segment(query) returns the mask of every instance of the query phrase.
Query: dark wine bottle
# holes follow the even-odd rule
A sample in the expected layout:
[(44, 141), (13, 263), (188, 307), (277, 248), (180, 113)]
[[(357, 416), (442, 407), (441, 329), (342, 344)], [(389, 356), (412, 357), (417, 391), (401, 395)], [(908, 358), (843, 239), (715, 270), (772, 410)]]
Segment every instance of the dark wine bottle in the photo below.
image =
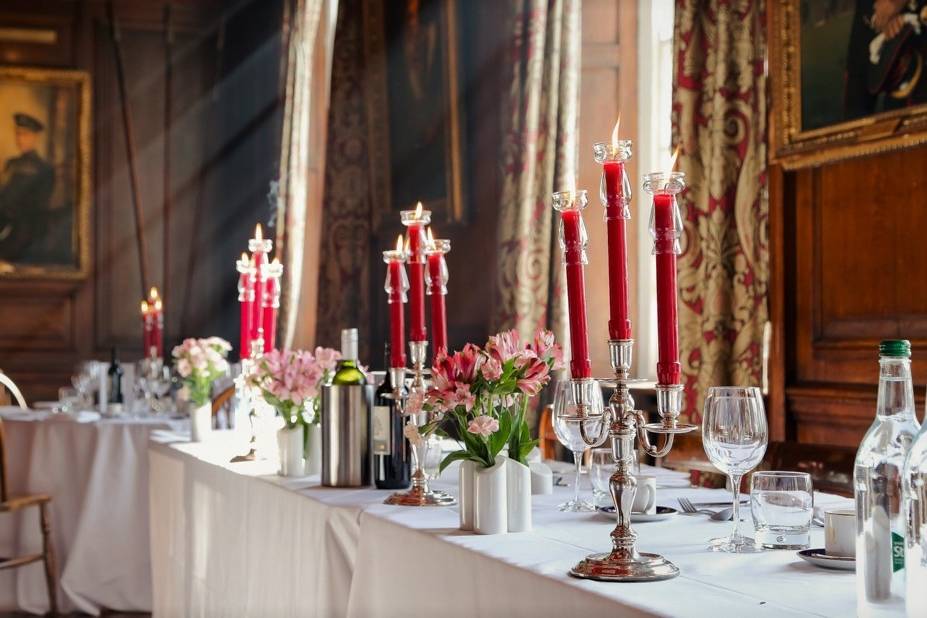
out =
[[(389, 370), (387, 368), (386, 378), (376, 391), (371, 422), (374, 465), (374, 479), (376, 487), (380, 489), (404, 489), (409, 486), (411, 473), (409, 445), (403, 434), (404, 422), (396, 400), (391, 397), (395, 394)], [(385, 357), (386, 361), (385, 366), (389, 368), (390, 354), (390, 347), (387, 343)], [(405, 385), (400, 385), (401, 395), (405, 395)]]
[(112, 346), (111, 351), (111, 362), (108, 371), (109, 388), (108, 401), (109, 405), (114, 403), (123, 404), (122, 384), (123, 370), (118, 360), (116, 348)]

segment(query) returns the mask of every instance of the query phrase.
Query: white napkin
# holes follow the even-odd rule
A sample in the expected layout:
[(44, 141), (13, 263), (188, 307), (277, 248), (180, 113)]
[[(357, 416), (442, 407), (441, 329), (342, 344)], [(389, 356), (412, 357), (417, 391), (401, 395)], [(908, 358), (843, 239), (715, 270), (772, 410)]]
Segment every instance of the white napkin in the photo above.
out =
[(537, 461), (528, 463), (531, 473), (531, 493), (534, 495), (544, 495), (553, 493), (553, 475), (550, 467), (542, 462)]

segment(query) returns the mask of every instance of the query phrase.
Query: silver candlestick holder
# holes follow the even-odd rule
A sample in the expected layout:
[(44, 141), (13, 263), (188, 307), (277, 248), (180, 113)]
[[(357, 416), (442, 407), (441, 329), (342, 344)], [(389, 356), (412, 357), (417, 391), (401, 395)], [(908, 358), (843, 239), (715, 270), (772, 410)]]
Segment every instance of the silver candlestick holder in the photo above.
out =
[[(634, 340), (609, 340), (610, 361), (615, 374), (614, 381), (604, 382), (614, 385), (614, 391), (602, 416), (606, 417), (599, 435), (582, 437), (591, 446), (601, 443), (607, 432), (616, 466), (608, 484), (617, 516), (617, 525), (611, 533), (612, 551), (588, 556), (571, 569), (570, 576), (601, 581), (657, 581), (673, 578), (679, 574), (679, 569), (660, 554), (639, 552), (635, 547), (637, 536), (631, 526), (631, 511), (638, 484), (631, 471), (635, 458), (635, 444), (638, 443), (647, 454), (657, 458), (666, 456), (671, 450), (675, 435), (695, 431), (696, 426), (677, 422), (681, 409), (682, 385), (656, 385), (658, 411), (661, 421), (657, 423), (647, 423), (644, 413), (636, 409), (629, 388), (630, 384), (640, 381), (629, 378)], [(580, 416), (594, 420), (589, 414), (588, 398), (584, 402), (578, 399)], [(651, 445), (650, 433), (662, 436), (662, 446)], [(588, 390), (581, 388), (573, 392), (584, 397)]]
[(230, 462), (235, 463), (258, 460), (257, 439), (255, 427), (256, 407), (258, 394), (254, 392), (254, 389), (248, 386), (246, 377), (263, 355), (263, 328), (258, 328), (258, 337), (250, 341), (250, 353), (248, 358), (243, 358), (241, 362), (242, 367), (241, 374), (236, 382), (236, 388), (239, 405), (248, 407), (248, 417), (250, 430), (249, 447), (248, 452), (232, 457)]
[(409, 341), (409, 347), (412, 366), (411, 379), (406, 396), (402, 396), (402, 387), (406, 378), (406, 368), (390, 368), (390, 378), (395, 389), (391, 397), (396, 400), (404, 417), (408, 418), (406, 427), (414, 427), (418, 438), (410, 439), (413, 455), (414, 470), (411, 478), (412, 484), (410, 490), (393, 493), (385, 500), (386, 504), (405, 506), (453, 506), (458, 502), (452, 495), (431, 488), (425, 468), (425, 462), (429, 447), (429, 439), (444, 416), (438, 412), (424, 410), (423, 405), (427, 389), (425, 364), (427, 356), (427, 341)]

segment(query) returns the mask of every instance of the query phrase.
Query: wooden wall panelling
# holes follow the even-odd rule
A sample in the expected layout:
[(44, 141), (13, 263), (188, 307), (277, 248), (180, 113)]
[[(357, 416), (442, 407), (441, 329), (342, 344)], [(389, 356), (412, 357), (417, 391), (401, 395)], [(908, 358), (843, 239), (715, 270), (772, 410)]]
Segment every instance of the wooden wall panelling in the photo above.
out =
[[(174, 80), (172, 99), (172, 189), (174, 193), (170, 275), (173, 297), (168, 301), (166, 346), (185, 335), (220, 335), (233, 339), (236, 326), (235, 273), (229, 266), (244, 245), (255, 220), (270, 220), (265, 196), (271, 179), (275, 178), (279, 143), (279, 73), (282, 0), (251, 0), (235, 3), (172, 1)], [(79, 359), (106, 357), (110, 345), (118, 345), (126, 361), (141, 354), (137, 297), (139, 288), (131, 206), (126, 179), (124, 142), (116, 92), (112, 49), (103, 0), (0, 0), (0, 26), (54, 31), (54, 43), (0, 44), (0, 63), (80, 69), (90, 72), (94, 93), (92, 235), (93, 264), (87, 281), (77, 282), (0, 281), (0, 366), (21, 383), (29, 400), (53, 398)], [(160, 286), (163, 280), (161, 247), (164, 75), (164, 2), (117, 1), (113, 5), (121, 26), (132, 119), (135, 125), (140, 178), (153, 281)], [(186, 324), (180, 324), (190, 247), (200, 248)], [(231, 33), (222, 53), (226, 69), (218, 75), (216, 37), (223, 21)], [(219, 99), (208, 96), (218, 77), (224, 80), (216, 89)], [(199, 208), (202, 223), (194, 230), (193, 217)]]
[[(773, 260), (773, 301), (775, 330), (785, 334), (784, 348), (774, 346), (775, 375), (782, 375), (779, 384), (784, 383), (785, 435), (803, 442), (856, 445), (873, 419), (878, 376), (877, 343), (883, 338), (906, 338), (912, 340), (915, 390), (919, 413), (923, 403), (923, 385), (927, 378), (927, 293), (919, 283), (927, 274), (927, 246), (920, 237), (927, 215), (920, 205), (923, 181), (919, 172), (927, 163), (927, 148), (917, 147), (785, 173), (781, 182), (774, 179), (771, 204), (773, 239), (781, 228), (782, 239), (774, 245), (780, 253)], [(775, 403), (774, 419), (783, 403)]]

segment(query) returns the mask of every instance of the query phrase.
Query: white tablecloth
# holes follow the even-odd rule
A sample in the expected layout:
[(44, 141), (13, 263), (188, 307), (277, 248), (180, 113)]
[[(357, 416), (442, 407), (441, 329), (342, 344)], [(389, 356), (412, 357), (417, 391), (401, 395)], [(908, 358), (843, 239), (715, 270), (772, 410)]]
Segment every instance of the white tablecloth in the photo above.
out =
[[(147, 443), (152, 430), (179, 428), (179, 423), (155, 419), (99, 419), (99, 415), (53, 415), (47, 412), (23, 412), (16, 408), (0, 408), (6, 435), (8, 474), (11, 494), (44, 493), (52, 495), (51, 524), (59, 574), (59, 607), (64, 611), (77, 610), (97, 615), (102, 608), (151, 611), (151, 581), (148, 528), (148, 474)], [(37, 564), (0, 573), (0, 612), (16, 609), (42, 613), (49, 608), (42, 564)], [(41, 551), (41, 540), (37, 508), (0, 516), (0, 556)]]
[[(679, 515), (667, 521), (636, 525), (639, 550), (661, 552), (678, 565), (683, 575), (667, 582), (623, 584), (582, 581), (566, 576), (570, 567), (590, 552), (607, 550), (612, 524), (593, 514), (560, 513), (555, 507), (571, 490), (557, 487), (553, 496), (534, 496), (534, 532), (485, 537), (457, 531), (458, 517), (455, 508), (410, 508), (383, 505), (387, 491), (319, 488), (317, 478), (287, 480), (274, 476), (274, 461), (227, 464), (231, 452), (222, 435), (207, 444), (153, 444), (150, 450), (152, 546), (155, 615), (482, 616), (614, 615), (629, 616), (849, 616), (855, 613), (854, 574), (820, 570), (801, 561), (793, 551), (771, 551), (751, 556), (708, 553), (707, 540), (728, 533), (730, 524)], [(675, 498), (682, 495), (698, 500), (725, 499), (726, 491), (690, 488), (671, 472), (661, 476), (658, 503), (677, 507)], [(842, 498), (817, 495), (818, 505), (845, 504)], [(823, 546), (823, 531), (817, 527), (812, 533), (812, 546)]]

